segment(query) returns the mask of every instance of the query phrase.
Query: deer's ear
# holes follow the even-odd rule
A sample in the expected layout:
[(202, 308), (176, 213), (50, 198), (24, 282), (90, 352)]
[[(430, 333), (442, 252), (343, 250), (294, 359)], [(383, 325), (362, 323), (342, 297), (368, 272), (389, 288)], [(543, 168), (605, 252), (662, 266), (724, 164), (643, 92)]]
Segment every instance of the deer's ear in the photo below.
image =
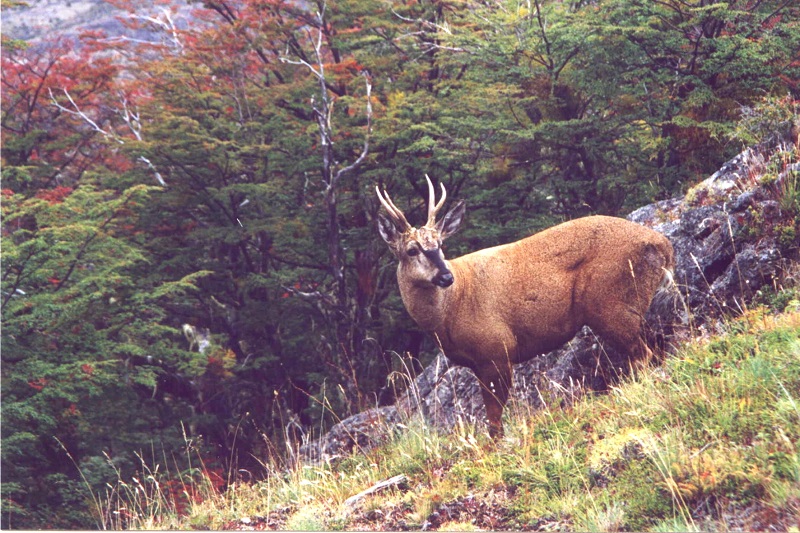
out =
[(398, 230), (395, 224), (388, 218), (382, 214), (378, 214), (378, 229), (380, 234), (383, 239), (395, 253), (398, 249), (402, 235)]
[(457, 232), (463, 220), (466, 207), (464, 200), (459, 200), (436, 225), (436, 229), (439, 233), (442, 240)]

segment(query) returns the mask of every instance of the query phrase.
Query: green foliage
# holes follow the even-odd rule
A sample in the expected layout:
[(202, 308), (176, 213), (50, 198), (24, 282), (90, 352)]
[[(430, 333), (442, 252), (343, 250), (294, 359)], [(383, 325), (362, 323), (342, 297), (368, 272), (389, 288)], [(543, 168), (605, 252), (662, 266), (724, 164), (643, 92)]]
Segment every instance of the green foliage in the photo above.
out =
[[(159, 425), (167, 422), (153, 398), (166, 371), (189, 376), (202, 376), (207, 362), (175, 347), (176, 329), (166, 324), (165, 301), (184, 297), (196, 288), (194, 282), (202, 273), (174, 282), (164, 280), (152, 286), (143, 280), (139, 272), (148, 264), (142, 249), (129, 237), (136, 224), (136, 209), (153, 195), (154, 189), (140, 185), (121, 192), (97, 189), (88, 184), (75, 190), (54, 191), (28, 200), (19, 195), (4, 195), (2, 308), (3, 318), (3, 500), (9, 504), (8, 524), (47, 524), (51, 527), (77, 527), (87, 524), (86, 488), (74, 478), (74, 466), (65, 460), (63, 446), (82, 460), (107, 450), (131, 450), (159, 439), (175, 443), (179, 428)], [(58, 504), (73, 510), (73, 514), (54, 512)], [(91, 485), (94, 491), (108, 480), (99, 477)], [(16, 508), (35, 510), (34, 514), (15, 515)]]

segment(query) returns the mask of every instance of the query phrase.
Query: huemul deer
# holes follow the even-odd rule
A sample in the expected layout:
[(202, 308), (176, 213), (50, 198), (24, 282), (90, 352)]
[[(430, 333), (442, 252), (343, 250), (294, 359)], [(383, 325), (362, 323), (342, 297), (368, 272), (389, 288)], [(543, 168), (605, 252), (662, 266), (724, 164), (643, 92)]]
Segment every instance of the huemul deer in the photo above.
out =
[(643, 319), (659, 286), (670, 278), (674, 265), (674, 251), (667, 238), (653, 230), (623, 219), (605, 216), (591, 216), (566, 222), (518, 241), (474, 252), (448, 261), (442, 253), (442, 242), (459, 228), (466, 208), (463, 200), (456, 203), (438, 223), (435, 217), (445, 202), (446, 190), (442, 183), (442, 197), (436, 204), (434, 187), (428, 176), (428, 221), (420, 228), (413, 228), (387, 194), (376, 187), (378, 198), (389, 216), (378, 215), (379, 232), (399, 261), (397, 276), (401, 297), (410, 315), (422, 329), (433, 333), (444, 354), (455, 364), (470, 368), (480, 381), (491, 437), (503, 436), (502, 413), (508, 398), (513, 365), (559, 348), (575, 336), (584, 325), (616, 349), (628, 355), (634, 368), (645, 364), (652, 355), (643, 338)]

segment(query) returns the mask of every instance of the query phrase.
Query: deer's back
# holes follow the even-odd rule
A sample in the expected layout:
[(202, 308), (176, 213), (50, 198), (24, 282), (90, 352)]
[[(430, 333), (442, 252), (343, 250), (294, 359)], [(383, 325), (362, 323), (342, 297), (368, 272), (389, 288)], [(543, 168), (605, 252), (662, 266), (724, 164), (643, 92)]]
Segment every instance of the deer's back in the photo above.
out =
[(468, 264), (477, 269), (479, 276), (510, 283), (524, 283), (533, 279), (539, 280), (544, 276), (553, 276), (556, 283), (563, 278), (571, 278), (581, 271), (601, 268), (618, 272), (629, 270), (628, 260), (634, 261), (650, 247), (672, 259), (672, 248), (666, 237), (651, 229), (621, 218), (597, 215), (577, 219), (563, 223), (512, 243), (482, 250), (457, 258), (455, 262)]
[[(521, 361), (559, 347), (571, 339), (580, 328), (591, 321), (591, 314), (599, 312), (615, 300), (631, 300), (630, 305), (641, 309), (643, 314), (664, 274), (662, 268), (672, 268), (672, 246), (664, 236), (648, 228), (620, 218), (593, 216), (569, 221), (513, 243), (483, 250), (453, 260), (454, 267), (468, 274), (471, 286), (466, 289), (464, 299), (471, 314), (460, 326), (480, 329), (489, 333), (482, 338), (502, 338), (506, 345), (512, 342), (518, 344), (518, 354), (512, 358)], [(631, 291), (632, 271), (636, 277), (642, 291)]]

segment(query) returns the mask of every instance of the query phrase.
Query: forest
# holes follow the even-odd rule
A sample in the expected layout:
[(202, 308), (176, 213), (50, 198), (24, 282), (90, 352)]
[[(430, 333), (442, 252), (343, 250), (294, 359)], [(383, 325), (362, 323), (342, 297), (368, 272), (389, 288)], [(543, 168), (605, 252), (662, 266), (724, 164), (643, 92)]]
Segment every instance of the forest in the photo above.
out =
[[(142, 456), (182, 464), (187, 447), (197, 450), (210, 470), (263, 475), (262, 463), (364, 408), (391, 403), (402, 386), (397, 374), (419, 371), (435, 354), (435, 346), (408, 317), (398, 294), (394, 260), (378, 234), (376, 185), (386, 190), (415, 225), (425, 217), (428, 177), (447, 188), (449, 198), (467, 200), (467, 228), (447, 243), (450, 256), (518, 239), (555, 223), (589, 214), (625, 215), (641, 205), (681, 194), (738, 152), (788, 123), (800, 101), (800, 6), (793, 0), (367, 0), (212, 0), (191, 2), (191, 17), (174, 2), (148, 1), (148, 16), (121, 17), (131, 36), (112, 38), (98, 30), (31, 41), (2, 38), (2, 528), (94, 528), (85, 491), (137, 473)], [(3, 0), (3, 13), (25, 6)], [(133, 13), (128, 1), (105, 0)]]

